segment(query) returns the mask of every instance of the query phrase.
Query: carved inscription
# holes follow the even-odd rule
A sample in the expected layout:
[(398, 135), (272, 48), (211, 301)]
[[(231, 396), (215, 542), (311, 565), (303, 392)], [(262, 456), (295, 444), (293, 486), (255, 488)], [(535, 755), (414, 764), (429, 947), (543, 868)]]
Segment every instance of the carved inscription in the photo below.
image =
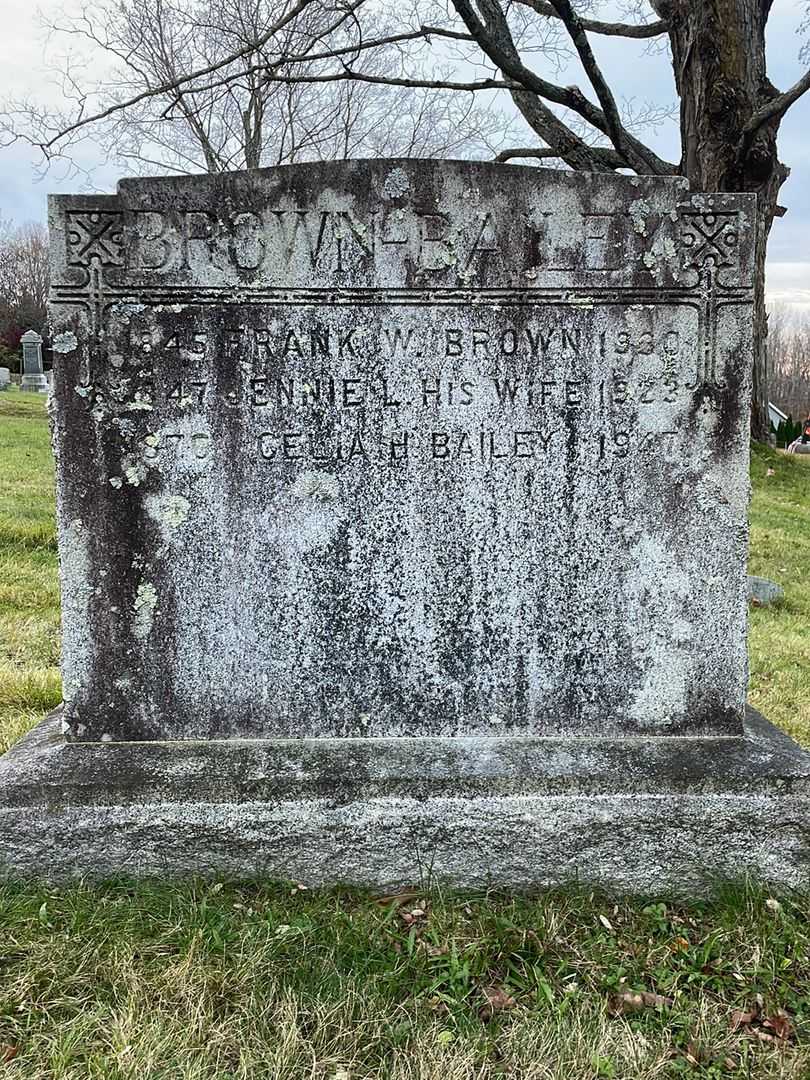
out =
[(697, 313), (691, 306), (642, 306), (617, 315), (611, 308), (546, 307), (506, 312), (466, 312), (419, 307), (394, 319), (386, 308), (340, 309), (312, 318), (280, 308), (231, 308), (224, 320), (193, 304), (181, 311), (121, 306), (114, 313), (106, 353), (85, 385), (75, 388), (98, 417), (114, 418), (124, 445), (147, 463), (206, 462), (226, 451), (222, 428), (236, 426), (245, 433), (241, 451), (262, 468), (373, 466), (401, 470), (411, 464), (540, 467), (553, 457), (608, 468), (641, 453), (670, 454), (697, 393), (703, 410), (714, 408), (721, 381), (704, 387), (699, 362)]
[(449, 207), (426, 211), (407, 205), (382, 205), (372, 213), (304, 205), (269, 205), (260, 209), (194, 210), (143, 209), (70, 211), (67, 215), (66, 262), (68, 266), (120, 268), (170, 281), (177, 276), (208, 277), (215, 280), (272, 281), (301, 285), (312, 284), (311, 276), (340, 282), (383, 281), (408, 286), (416, 275), (425, 284), (534, 286), (549, 276), (584, 273), (595, 282), (621, 277), (630, 264), (653, 283), (694, 287), (707, 263), (723, 269), (727, 286), (740, 283), (740, 215), (734, 210), (662, 212), (640, 198), (629, 206), (612, 212), (550, 210), (533, 204), (518, 218), (502, 209), (471, 210), (463, 214)]

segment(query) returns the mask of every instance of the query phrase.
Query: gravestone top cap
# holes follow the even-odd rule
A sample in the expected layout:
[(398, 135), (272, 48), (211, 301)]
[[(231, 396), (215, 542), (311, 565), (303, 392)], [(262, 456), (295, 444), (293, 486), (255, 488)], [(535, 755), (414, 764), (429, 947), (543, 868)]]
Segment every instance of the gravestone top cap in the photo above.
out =
[(26, 344), (39, 344), (43, 342), (43, 337), (33, 329), (26, 332), (21, 336), (20, 341)]

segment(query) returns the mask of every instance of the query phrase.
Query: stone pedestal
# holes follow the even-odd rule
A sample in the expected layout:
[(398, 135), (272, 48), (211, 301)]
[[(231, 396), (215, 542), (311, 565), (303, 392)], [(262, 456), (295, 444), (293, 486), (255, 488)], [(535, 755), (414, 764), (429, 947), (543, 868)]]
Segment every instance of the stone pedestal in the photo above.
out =
[(522, 890), (548, 885), (585, 883), (647, 893), (705, 894), (723, 880), (755, 876), (784, 887), (807, 886), (810, 854), (810, 756), (751, 710), (741, 737), (640, 739), (485, 738), (244, 740), (233, 741), (68, 743), (61, 734), (59, 713), (49, 718), (0, 760), (0, 863), (6, 876), (52, 879), (106, 875), (274, 877), (315, 885), (342, 882), (386, 890), (429, 881), (470, 888), (494, 885)]
[(20, 386), (21, 391), (34, 392), (47, 394), (48, 390), (48, 384), (44, 374), (24, 374), (21, 379)]

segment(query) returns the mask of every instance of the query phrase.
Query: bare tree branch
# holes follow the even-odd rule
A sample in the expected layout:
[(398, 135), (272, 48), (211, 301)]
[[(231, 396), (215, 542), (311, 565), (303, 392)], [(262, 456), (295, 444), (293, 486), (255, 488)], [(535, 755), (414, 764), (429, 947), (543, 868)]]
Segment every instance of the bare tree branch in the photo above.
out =
[[(454, 7), (469, 31), (492, 62), (497, 65), (506, 77), (519, 87), (549, 101), (569, 109), (578, 114), (597, 130), (609, 136), (611, 125), (603, 110), (587, 99), (577, 87), (561, 87), (542, 78), (522, 64), (511, 37), (505, 15), (496, 0), (479, 0), (480, 6), (486, 13), (487, 23), (483, 22), (473, 9), (470, 0), (452, 0)], [(641, 171), (667, 175), (676, 172), (676, 166), (661, 159), (629, 133), (623, 132), (622, 138), (624, 145), (630, 148), (636, 161), (625, 161), (624, 165)], [(538, 132), (553, 146), (555, 141)]]
[[(498, 163), (505, 163), (516, 158), (529, 158), (543, 160), (560, 159), (560, 155), (555, 149), (544, 147), (536, 148), (528, 147), (503, 149), (492, 159)], [(614, 170), (623, 166), (621, 160), (610, 147), (589, 147), (590, 151), (596, 161), (601, 161), (605, 169)]]
[(810, 89), (810, 69), (793, 86), (786, 91), (778, 94), (755, 112), (744, 128), (744, 140), (750, 143), (750, 137), (763, 125), (771, 119), (781, 118), (794, 103), (805, 93)]
[[(384, 86), (475, 92), (489, 90), (511, 88), (513, 84), (504, 80), (489, 78), (467, 82), (457, 82), (452, 80), (372, 75), (349, 68), (339, 71), (316, 75), (302, 74), (283, 74), (267, 71), (264, 64), (246, 70), (253, 72), (264, 72), (262, 81), (266, 83), (276, 83), (290, 85), (313, 85), (346, 82), (353, 82)], [(226, 85), (232, 79), (225, 79), (188, 89), (183, 92), (188, 96), (201, 93)], [(131, 103), (127, 102), (112, 107), (95, 119), (102, 118), (126, 107)]]
[[(616, 22), (606, 22), (592, 19), (580, 18), (580, 22), (584, 30), (606, 36), (617, 36), (638, 39), (645, 39), (657, 37), (667, 32), (667, 25), (662, 19), (654, 22), (637, 24)], [(516, 0), (520, 3), (532, 9), (539, 14), (554, 18), (561, 18), (552, 3), (541, 0)]]
[[(294, 7), (274, 23), (257, 41), (234, 53), (223, 60), (171, 80), (160, 86), (146, 90), (125, 102), (91, 116), (83, 116), (41, 146), (44, 152), (53, 145), (73, 132), (105, 118), (122, 109), (134, 106), (140, 102), (172, 91), (223, 68), (259, 49), (277, 33), (291, 22), (314, 1), (312, 0), (298, 0)], [(358, 4), (364, 1), (358, 0)]]
[(643, 171), (646, 165), (656, 172), (652, 162), (643, 154), (638, 154), (623, 127), (615, 100), (597, 63), (580, 20), (569, 0), (551, 0), (552, 5), (565, 26), (581, 60), (584, 69), (599, 100), (605, 115), (608, 135), (617, 153), (630, 163), (639, 171)]
[(423, 25), (418, 29), (375, 39), (366, 40), (355, 44), (318, 53), (306, 53), (299, 55), (284, 55), (279, 57), (274, 66), (289, 65), (342, 57), (393, 44), (398, 44), (421, 39), (429, 43), (432, 36), (468, 42), (474, 42), (472, 35), (452, 31), (445, 28)]

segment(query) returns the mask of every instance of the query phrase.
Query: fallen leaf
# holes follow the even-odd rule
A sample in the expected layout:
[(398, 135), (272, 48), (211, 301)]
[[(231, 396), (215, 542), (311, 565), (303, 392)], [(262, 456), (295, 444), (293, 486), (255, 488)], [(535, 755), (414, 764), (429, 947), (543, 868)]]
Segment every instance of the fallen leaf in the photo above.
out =
[(780, 1009), (770, 1016), (764, 1017), (762, 1021), (763, 1027), (772, 1031), (777, 1040), (783, 1041), (791, 1038), (793, 1034), (793, 1026), (789, 1017), (785, 1011)]
[(770, 477), (776, 475), (775, 470), (772, 468), (768, 468), (766, 471), (766, 477)]
[(411, 925), (427, 918), (427, 911), (425, 907), (417, 906), (408, 910), (400, 910), (398, 913), (400, 919), (407, 925)]
[(19, 1047), (11, 1044), (0, 1044), (0, 1063), (6, 1063), (11, 1061), (19, 1054)]
[(640, 1011), (650, 1008), (661, 1008), (673, 1006), (674, 1002), (672, 998), (649, 992), (640, 992), (627, 991), (613, 995), (608, 1006), (612, 1015), (621, 1015), (627, 1013)]
[(598, 914), (598, 918), (603, 927), (612, 933), (614, 928), (608, 918), (602, 914)]
[(765, 900), (765, 906), (767, 910), (774, 914), (776, 914), (782, 911), (782, 906), (780, 902), (772, 897)]
[(482, 990), (485, 1001), (479, 1010), (479, 1016), (484, 1020), (490, 1019), (495, 1013), (514, 1008), (517, 1004), (517, 1000), (502, 987), (489, 987)]
[(762, 1042), (769, 1044), (775, 1044), (777, 1041), (776, 1037), (768, 1032), (758, 1028), (750, 1028), (750, 1034)]
[(792, 1038), (794, 1031), (792, 1022), (788, 1014), (782, 1009), (775, 1010), (771, 1015), (763, 1016), (762, 1011), (763, 1003), (761, 995), (757, 995), (756, 1001), (748, 1011), (738, 1010), (733, 1011), (731, 1017), (731, 1030), (735, 1031), (741, 1028), (747, 1029), (747, 1033), (766, 1043), (783, 1042)]
[(434, 957), (446, 955), (449, 953), (449, 945), (436, 946), (428, 942), (423, 939), (419, 939), (419, 944), (426, 952), (429, 956)]
[(741, 1010), (734, 1010), (731, 1015), (730, 1022), (731, 1031), (735, 1031), (742, 1027), (750, 1026), (759, 1017), (759, 1008), (756, 1004), (753, 1009), (747, 1011)]

